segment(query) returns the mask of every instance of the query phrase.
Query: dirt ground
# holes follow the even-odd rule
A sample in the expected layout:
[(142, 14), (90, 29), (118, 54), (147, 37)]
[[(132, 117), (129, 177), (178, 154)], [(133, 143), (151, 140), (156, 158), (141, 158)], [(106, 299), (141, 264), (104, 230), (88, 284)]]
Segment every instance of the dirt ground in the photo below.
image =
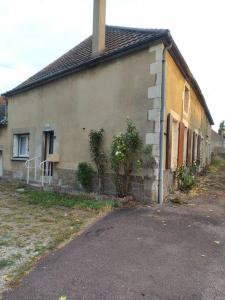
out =
[(78, 234), (86, 226), (97, 218), (98, 213), (92, 210), (83, 210), (75, 208), (55, 207), (45, 208), (38, 205), (32, 205), (28, 204), (23, 193), (17, 191), (18, 184), (2, 182), (0, 180), (0, 294), (5, 290), (8, 283), (17, 279), (24, 275), (41, 255)]

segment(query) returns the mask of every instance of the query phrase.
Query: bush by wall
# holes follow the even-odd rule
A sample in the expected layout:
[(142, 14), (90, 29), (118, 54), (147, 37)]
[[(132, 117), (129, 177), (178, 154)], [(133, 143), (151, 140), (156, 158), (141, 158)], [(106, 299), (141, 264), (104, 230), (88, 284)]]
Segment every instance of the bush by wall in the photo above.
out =
[(80, 164), (79, 162), (77, 173), (76, 172), (77, 178), (78, 180), (84, 189), (86, 191), (90, 191), (91, 189), (92, 178), (94, 173), (94, 171), (91, 165), (85, 162), (81, 162)]

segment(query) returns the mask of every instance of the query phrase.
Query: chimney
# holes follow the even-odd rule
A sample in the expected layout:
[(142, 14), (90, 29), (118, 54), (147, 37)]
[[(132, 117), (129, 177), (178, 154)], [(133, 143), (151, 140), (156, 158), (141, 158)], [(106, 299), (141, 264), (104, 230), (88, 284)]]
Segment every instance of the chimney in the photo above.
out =
[(106, 9), (106, 0), (94, 0), (93, 22), (93, 27), (92, 46), (92, 56), (95, 57), (101, 55), (105, 50), (105, 29)]

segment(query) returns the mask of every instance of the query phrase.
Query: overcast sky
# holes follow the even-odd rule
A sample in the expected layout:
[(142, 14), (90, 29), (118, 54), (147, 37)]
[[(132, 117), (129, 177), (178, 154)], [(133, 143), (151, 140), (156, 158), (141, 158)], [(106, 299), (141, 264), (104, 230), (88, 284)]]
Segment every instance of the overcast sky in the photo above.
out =
[[(190, 0), (186, 1), (178, 0), (107, 0), (107, 24), (149, 28), (169, 28), (171, 33), (199, 84), (205, 97), (216, 125), (225, 118), (225, 97), (223, 91), (225, 79), (225, 36), (224, 32), (225, 26), (225, 15), (224, 0)], [(0, 94), (14, 87), (73, 47), (83, 39), (90, 35), (92, 31), (92, 20), (93, 0), (66, 0), (62, 1), (56, 0), (0, 0)]]

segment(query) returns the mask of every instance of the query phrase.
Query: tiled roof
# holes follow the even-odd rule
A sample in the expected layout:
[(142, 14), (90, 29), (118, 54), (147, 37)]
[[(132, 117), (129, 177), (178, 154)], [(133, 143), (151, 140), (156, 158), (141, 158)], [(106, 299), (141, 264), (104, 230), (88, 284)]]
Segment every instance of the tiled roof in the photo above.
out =
[(171, 36), (169, 30), (163, 29), (146, 29), (132, 28), (113, 26), (106, 26), (106, 50), (103, 55), (93, 58), (92, 55), (92, 35), (88, 38), (63, 55), (55, 61), (15, 88), (5, 93), (4, 96), (9, 97), (17, 94), (45, 84), (49, 82), (92, 66), (97, 65), (97, 64), (130, 52), (157, 42), (163, 42), (167, 45), (172, 45), (169, 51), (186, 78), (191, 84), (199, 97), (199, 100), (202, 105), (211, 124), (214, 125), (213, 120), (206, 103), (205, 99), (197, 82), (188, 67), (183, 57)]
[(61, 74), (65, 75), (69, 72), (75, 71), (83, 65), (87, 65), (92, 62), (97, 60), (97, 61), (117, 53), (125, 51), (128, 49), (133, 48), (141, 44), (157, 40), (164, 37), (168, 34), (168, 30), (160, 29), (143, 29), (131, 28), (112, 26), (106, 26), (106, 50), (103, 55), (99, 57), (94, 59), (91, 54), (92, 54), (92, 36), (91, 36), (69, 51), (55, 61), (15, 88), (5, 94), (12, 95), (18, 93), (21, 91), (29, 89), (35, 86), (39, 83), (45, 84), (44, 83), (57, 77)]

